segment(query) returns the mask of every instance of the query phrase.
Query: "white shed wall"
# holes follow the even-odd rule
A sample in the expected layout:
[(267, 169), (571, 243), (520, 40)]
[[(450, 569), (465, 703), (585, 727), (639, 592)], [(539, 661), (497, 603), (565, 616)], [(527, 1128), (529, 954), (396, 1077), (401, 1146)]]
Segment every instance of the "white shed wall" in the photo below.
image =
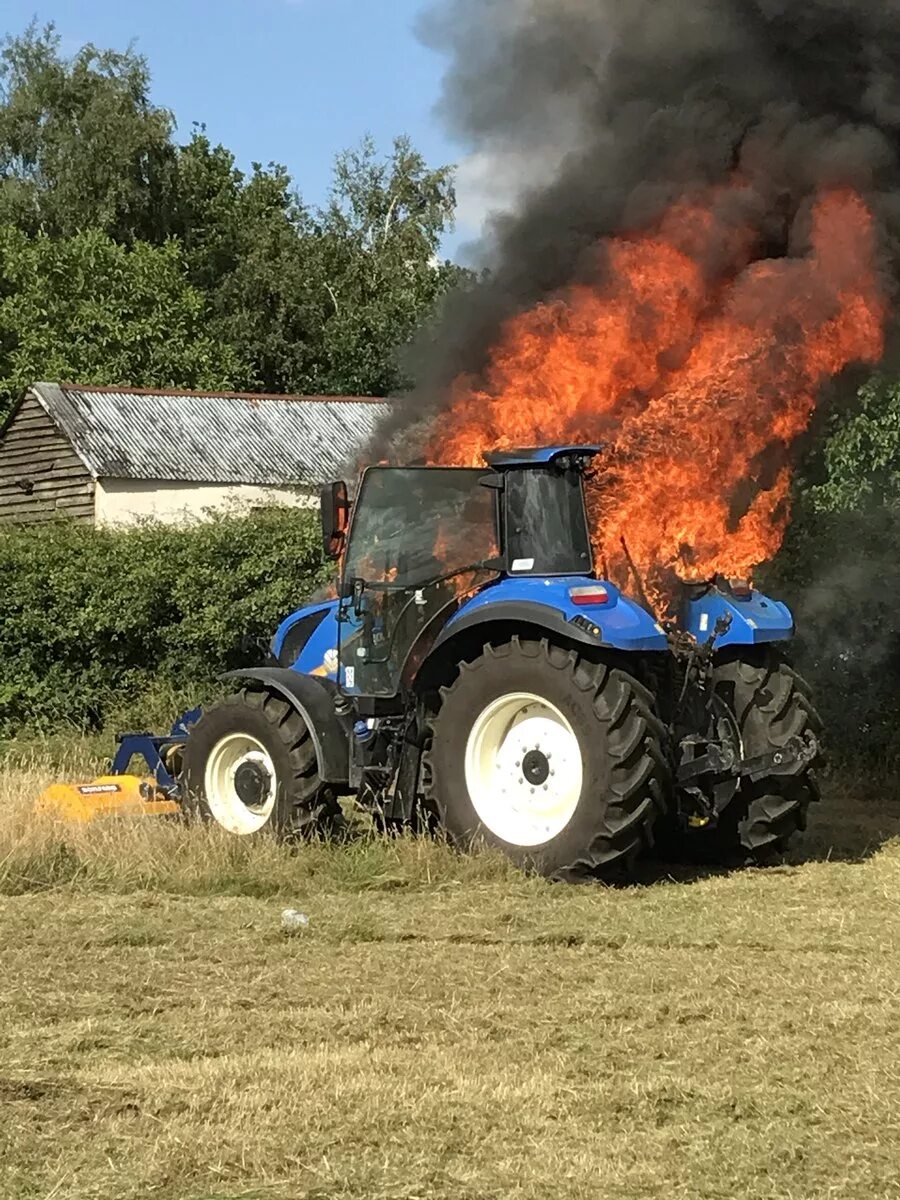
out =
[(318, 498), (300, 488), (197, 484), (178, 482), (105, 479), (97, 481), (95, 493), (95, 521), (97, 525), (114, 526), (131, 525), (150, 519), (172, 524), (196, 522), (207, 519), (211, 512), (233, 511), (242, 512), (256, 506), (279, 504), (301, 508), (317, 507)]

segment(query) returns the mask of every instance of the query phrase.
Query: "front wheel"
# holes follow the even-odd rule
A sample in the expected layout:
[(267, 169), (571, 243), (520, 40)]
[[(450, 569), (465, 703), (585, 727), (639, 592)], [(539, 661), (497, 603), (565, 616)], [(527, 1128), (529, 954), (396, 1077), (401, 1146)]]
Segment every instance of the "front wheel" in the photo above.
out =
[(516, 639), (497, 647), (486, 646), (480, 658), (462, 665), (456, 683), (443, 693), (441, 706), (432, 723), (432, 742), (426, 766), (427, 801), (454, 842), (464, 848), (479, 840), (499, 848), (517, 864), (544, 874), (566, 877), (605, 874), (632, 863), (638, 854), (652, 846), (654, 824), (663, 807), (667, 777), (663, 727), (654, 715), (651, 694), (624, 671), (580, 660), (573, 650)]
[(331, 830), (340, 822), (340, 807), (331, 789), (319, 778), (315, 748), (303, 718), (286, 700), (267, 692), (247, 689), (207, 709), (190, 732), (185, 746), (181, 778), (187, 811), (213, 821), (232, 834), (244, 837), (267, 831), (286, 837)]

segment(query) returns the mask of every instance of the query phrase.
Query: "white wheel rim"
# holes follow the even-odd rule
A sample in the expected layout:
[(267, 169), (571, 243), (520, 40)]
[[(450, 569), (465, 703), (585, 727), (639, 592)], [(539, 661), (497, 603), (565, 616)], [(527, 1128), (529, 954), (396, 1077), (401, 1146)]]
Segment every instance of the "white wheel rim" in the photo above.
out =
[[(277, 788), (277, 777), (271, 757), (261, 742), (247, 734), (237, 733), (224, 737), (215, 745), (208, 758), (204, 775), (204, 790), (206, 803), (212, 817), (229, 832), (242, 836), (256, 833), (268, 824), (274, 812)], [(237, 790), (236, 777), (241, 767), (254, 768), (268, 776), (269, 784), (260, 803), (249, 804), (242, 800)]]
[(545, 844), (561, 834), (574, 815), (580, 801), (583, 782), (582, 750), (570, 723), (556, 707), (543, 698), (529, 693), (512, 693), (496, 699), (482, 711), (472, 726), (465, 751), (465, 776), (470, 800), (482, 824), (500, 839), (514, 846), (532, 847)]

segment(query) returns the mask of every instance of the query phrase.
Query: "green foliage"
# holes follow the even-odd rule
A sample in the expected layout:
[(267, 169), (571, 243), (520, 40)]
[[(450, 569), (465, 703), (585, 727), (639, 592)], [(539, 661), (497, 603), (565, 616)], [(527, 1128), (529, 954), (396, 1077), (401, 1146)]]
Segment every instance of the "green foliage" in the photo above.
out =
[(455, 195), (451, 168), (429, 169), (407, 138), (399, 138), (389, 159), (379, 160), (373, 141), (366, 139), (358, 150), (338, 156), (331, 204), (320, 217), (323, 245), (327, 252), (322, 285), (335, 310), (324, 323), (323, 391), (339, 385), (350, 392), (367, 391), (374, 382), (376, 392), (384, 395), (410, 384), (393, 355), (385, 354), (385, 348), (406, 345), (422, 322), (423, 315), (433, 312), (443, 294), (469, 280), (469, 273), (438, 258), (441, 236), (454, 217)]
[(202, 129), (197, 129), (189, 143), (179, 149), (176, 162), (175, 206), (173, 210), (171, 233), (178, 237), (184, 247), (186, 263), (191, 281), (206, 292), (211, 292), (238, 267), (245, 253), (262, 231), (276, 229), (295, 237), (304, 212), (283, 167), (272, 165), (265, 170), (257, 163), (249, 180), (236, 166), (233, 154), (221, 145), (212, 145)]
[(248, 517), (224, 517), (184, 529), (151, 524), (130, 531), (111, 531), (60, 523), (38, 528), (0, 530), (0, 577), (4, 580), (0, 646), (0, 735), (24, 726), (50, 728), (58, 722), (96, 729), (124, 712), (147, 713), (146, 695), (163, 693), (184, 704), (194, 703), (212, 686), (219, 672), (261, 659), (255, 639), (269, 640), (281, 620), (305, 601), (325, 580), (317, 518), (311, 513), (273, 507)]
[(900, 381), (877, 374), (860, 389), (858, 409), (837, 424), (824, 447), (823, 456), (826, 479), (811, 491), (812, 504), (821, 512), (860, 512), (876, 505), (900, 505)]
[(32, 238), (10, 227), (0, 228), (0, 406), (7, 405), (35, 379), (71, 380), (96, 384), (228, 388), (242, 369), (233, 349), (206, 331), (204, 296), (185, 279), (180, 247), (173, 241), (158, 247), (139, 242), (127, 250), (96, 229), (61, 240), (40, 234)]
[(137, 239), (159, 241), (166, 237), (175, 155), (171, 139), (174, 122), (170, 113), (151, 104), (149, 97), (150, 78), (146, 60), (130, 50), (122, 53), (86, 45), (69, 61), (60, 56), (60, 40), (52, 25), (41, 30), (33, 23), (21, 37), (8, 39), (0, 57), (0, 223), (12, 223), (26, 232), (68, 237), (90, 227), (98, 227), (125, 244)]

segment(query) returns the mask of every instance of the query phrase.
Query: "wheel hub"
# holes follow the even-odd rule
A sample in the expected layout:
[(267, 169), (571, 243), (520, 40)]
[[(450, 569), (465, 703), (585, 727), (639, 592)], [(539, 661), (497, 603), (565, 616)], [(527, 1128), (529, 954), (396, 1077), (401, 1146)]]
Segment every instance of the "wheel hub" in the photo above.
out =
[(269, 824), (275, 810), (278, 786), (278, 776), (272, 757), (263, 743), (251, 734), (239, 731), (225, 735), (212, 747), (204, 769), (204, 797), (211, 816), (229, 832), (242, 836), (256, 833)]
[(548, 758), (538, 747), (526, 753), (522, 762), (522, 772), (524, 780), (531, 786), (542, 786), (548, 779), (550, 775), (550, 764)]
[(470, 801), (484, 827), (507, 843), (518, 846), (540, 846), (560, 835), (570, 822), (580, 802), (583, 780), (583, 766), (580, 744), (569, 721), (553, 703), (532, 693), (509, 693), (492, 702), (475, 718), (466, 748), (465, 771)]
[(255, 760), (248, 760), (240, 764), (235, 772), (234, 783), (235, 790), (240, 801), (249, 808), (257, 808), (264, 803), (271, 789), (272, 779), (264, 764)]

